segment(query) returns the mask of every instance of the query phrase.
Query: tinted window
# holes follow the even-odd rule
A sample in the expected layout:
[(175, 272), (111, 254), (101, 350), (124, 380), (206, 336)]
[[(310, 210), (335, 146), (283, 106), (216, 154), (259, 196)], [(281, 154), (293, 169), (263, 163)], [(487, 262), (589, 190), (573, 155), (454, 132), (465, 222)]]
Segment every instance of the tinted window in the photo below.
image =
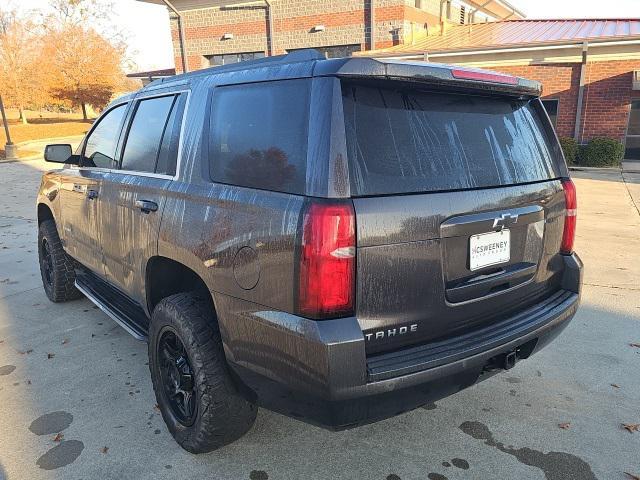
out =
[(357, 195), (405, 193), (497, 186), (550, 179), (560, 176), (553, 158), (552, 148), (538, 114), (530, 102), (504, 98), (385, 89), (346, 84), (343, 89), (343, 98), (352, 191)]
[(291, 80), (277, 82), (216, 88), (212, 104), (210, 146), (211, 159), (210, 164), (212, 180), (241, 186), (295, 193), (305, 193), (309, 84), (308, 80)]
[(558, 100), (543, 100), (542, 102), (549, 117), (551, 122), (555, 129), (557, 126), (558, 104)]
[(180, 134), (182, 125), (182, 120), (186, 99), (186, 94), (181, 94), (174, 104), (162, 140), (156, 168), (156, 173), (166, 174), (171, 176), (175, 175)]
[(107, 112), (100, 120), (87, 139), (82, 165), (89, 167), (111, 168), (117, 144), (122, 122), (126, 109), (126, 105), (120, 105)]
[(126, 170), (146, 172), (154, 172), (160, 148), (160, 144), (175, 97), (174, 95), (143, 100), (137, 104), (136, 112), (130, 127), (122, 157), (122, 169)]

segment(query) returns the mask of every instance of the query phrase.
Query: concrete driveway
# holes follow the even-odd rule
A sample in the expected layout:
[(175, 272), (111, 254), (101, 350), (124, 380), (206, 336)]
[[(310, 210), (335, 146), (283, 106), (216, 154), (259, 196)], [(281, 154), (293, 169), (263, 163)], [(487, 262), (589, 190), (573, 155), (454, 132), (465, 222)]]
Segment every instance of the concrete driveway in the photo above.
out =
[(640, 475), (640, 432), (630, 433), (620, 425), (640, 423), (640, 349), (630, 345), (640, 340), (640, 176), (626, 175), (626, 184), (619, 173), (576, 174), (580, 205), (577, 247), (587, 267), (582, 309), (567, 330), (547, 349), (509, 371), (454, 396), (393, 419), (346, 432), (332, 433), (262, 410), (250, 434), (227, 448), (207, 455), (193, 456), (179, 449), (167, 431), (156, 408), (148, 371), (146, 346), (134, 340), (86, 299), (58, 305), (48, 302), (41, 287), (37, 262), (34, 201), (43, 162), (0, 164), (0, 479), (200, 479), (328, 479), (341, 478), (395, 480), (491, 479), (604, 480), (629, 478), (623, 472)]

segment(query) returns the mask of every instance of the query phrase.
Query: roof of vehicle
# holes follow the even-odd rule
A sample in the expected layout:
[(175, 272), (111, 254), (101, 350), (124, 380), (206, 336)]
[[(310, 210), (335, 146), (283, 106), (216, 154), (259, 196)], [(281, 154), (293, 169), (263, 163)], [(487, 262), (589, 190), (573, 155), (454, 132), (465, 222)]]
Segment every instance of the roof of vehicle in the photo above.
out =
[(284, 55), (268, 57), (224, 66), (212, 67), (156, 80), (139, 90), (141, 92), (192, 83), (205, 78), (218, 77), (223, 84), (235, 84), (273, 80), (327, 76), (336, 76), (348, 78), (395, 80), (433, 85), (446, 85), (532, 96), (539, 96), (542, 88), (538, 82), (516, 77), (475, 69), (416, 61), (411, 61), (366, 57), (352, 57), (327, 59), (315, 49), (305, 49)]

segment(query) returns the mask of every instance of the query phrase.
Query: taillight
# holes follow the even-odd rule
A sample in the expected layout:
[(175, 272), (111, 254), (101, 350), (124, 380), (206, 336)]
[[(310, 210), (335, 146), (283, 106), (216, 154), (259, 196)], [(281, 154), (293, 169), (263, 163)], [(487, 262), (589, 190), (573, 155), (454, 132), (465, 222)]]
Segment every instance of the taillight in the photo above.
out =
[(562, 242), (560, 250), (562, 254), (572, 254), (576, 230), (577, 208), (577, 198), (575, 184), (569, 179), (564, 179), (562, 183), (565, 199), (565, 218)]
[(324, 318), (352, 314), (354, 305), (355, 275), (355, 215), (351, 204), (334, 204), (312, 203), (306, 211), (303, 222), (303, 233), (300, 260), (298, 308), (302, 315), (317, 318)]

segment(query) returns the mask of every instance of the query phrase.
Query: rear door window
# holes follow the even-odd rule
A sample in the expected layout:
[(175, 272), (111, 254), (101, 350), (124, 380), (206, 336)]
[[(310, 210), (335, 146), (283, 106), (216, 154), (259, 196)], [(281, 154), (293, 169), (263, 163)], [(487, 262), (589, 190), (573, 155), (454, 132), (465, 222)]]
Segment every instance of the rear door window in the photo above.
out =
[(288, 80), (283, 81), (233, 86), (216, 87), (213, 97), (210, 120), (210, 173), (213, 181), (233, 185), (300, 194), (305, 192), (306, 176), (307, 138), (310, 82), (306, 80)]
[(187, 94), (183, 93), (175, 101), (164, 132), (161, 143), (155, 170), (156, 173), (174, 176), (176, 172), (178, 151), (182, 124), (186, 101)]
[(492, 187), (547, 180), (560, 176), (551, 141), (538, 112), (528, 100), (380, 88), (344, 82), (343, 87), (343, 101), (352, 191), (353, 195), (378, 195)]

